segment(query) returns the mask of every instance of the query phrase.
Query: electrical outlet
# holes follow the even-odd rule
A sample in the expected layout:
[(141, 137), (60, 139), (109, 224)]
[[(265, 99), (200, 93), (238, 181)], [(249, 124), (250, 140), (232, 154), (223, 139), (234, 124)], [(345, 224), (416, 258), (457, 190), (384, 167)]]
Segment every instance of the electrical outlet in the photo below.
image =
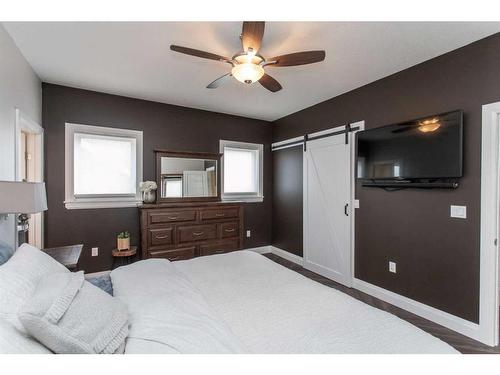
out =
[(249, 237), (247, 238), (251, 237), (251, 232), (252, 231), (248, 230), (246, 232), (246, 237)]
[(389, 261), (389, 272), (394, 273), (398, 272), (396, 270), (396, 263), (391, 261)]
[(98, 247), (93, 247), (91, 250), (91, 256), (93, 257), (98, 256)]

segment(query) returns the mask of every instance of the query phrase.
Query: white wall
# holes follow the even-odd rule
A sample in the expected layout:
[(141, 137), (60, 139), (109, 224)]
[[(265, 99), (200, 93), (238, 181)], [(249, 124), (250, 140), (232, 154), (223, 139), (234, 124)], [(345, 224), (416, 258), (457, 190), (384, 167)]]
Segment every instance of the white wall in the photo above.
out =
[[(18, 108), (39, 124), (42, 123), (41, 113), (42, 99), (41, 81), (22, 55), (13, 41), (2, 25), (0, 23), (0, 180), (13, 180), (15, 176), (15, 109)], [(14, 217), (10, 214), (8, 220), (0, 219), (0, 246), (14, 246), (15, 234)]]

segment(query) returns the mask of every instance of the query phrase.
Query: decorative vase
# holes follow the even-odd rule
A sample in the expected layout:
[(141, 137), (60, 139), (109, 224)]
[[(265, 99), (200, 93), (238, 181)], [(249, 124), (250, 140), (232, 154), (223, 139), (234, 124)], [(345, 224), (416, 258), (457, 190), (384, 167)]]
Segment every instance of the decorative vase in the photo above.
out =
[(130, 238), (117, 238), (117, 249), (120, 250), (128, 250), (130, 247)]
[(156, 191), (154, 190), (150, 190), (148, 191), (144, 191), (143, 194), (143, 202), (146, 203), (154, 203), (156, 200)]

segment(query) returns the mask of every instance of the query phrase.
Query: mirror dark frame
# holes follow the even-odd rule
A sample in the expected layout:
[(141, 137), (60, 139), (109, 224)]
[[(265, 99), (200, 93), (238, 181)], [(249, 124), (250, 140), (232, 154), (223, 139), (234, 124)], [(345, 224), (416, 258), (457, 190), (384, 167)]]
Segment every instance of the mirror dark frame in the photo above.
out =
[(221, 166), (221, 158), (222, 154), (214, 153), (186, 152), (163, 150), (154, 150), (156, 157), (156, 182), (159, 189), (161, 185), (161, 157), (170, 157), (194, 159), (202, 159), (215, 160), (217, 163), (216, 173), (217, 187), (217, 195), (208, 197), (173, 197), (167, 198), (161, 197), (161, 192), (157, 193), (156, 204), (164, 203), (185, 202), (206, 202), (221, 201), (221, 174), (220, 170)]

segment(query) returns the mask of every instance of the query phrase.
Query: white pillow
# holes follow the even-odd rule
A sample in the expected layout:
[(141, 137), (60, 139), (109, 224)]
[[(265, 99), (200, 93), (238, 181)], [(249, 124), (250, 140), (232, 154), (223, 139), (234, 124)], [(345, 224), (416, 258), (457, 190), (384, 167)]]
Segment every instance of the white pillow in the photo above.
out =
[(0, 319), (0, 354), (51, 354), (52, 352), (47, 348), (32, 338), (20, 332), (8, 322)]
[(19, 320), (17, 315), (20, 308), (32, 295), (39, 280), (45, 275), (64, 272), (69, 272), (66, 268), (51, 257), (38, 249), (28, 244), (22, 244), (7, 262), (0, 266), (0, 319), (6, 320), (19, 330), (25, 333), (24, 328)]
[(41, 279), (33, 295), (20, 310), (19, 317), (26, 330), (39, 341), (56, 353), (74, 354), (81, 353), (98, 353), (111, 354), (124, 349), (123, 344), (128, 333), (128, 314), (125, 305), (97, 287), (84, 280), (83, 271), (75, 273), (59, 273), (47, 276)]

